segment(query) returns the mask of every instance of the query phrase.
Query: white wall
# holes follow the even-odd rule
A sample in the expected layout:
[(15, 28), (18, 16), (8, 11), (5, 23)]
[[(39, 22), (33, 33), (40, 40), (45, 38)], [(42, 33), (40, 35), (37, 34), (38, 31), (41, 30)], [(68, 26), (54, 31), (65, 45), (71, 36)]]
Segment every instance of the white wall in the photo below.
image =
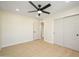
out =
[(53, 43), (54, 41), (54, 21), (52, 17), (48, 17), (48, 18), (43, 19), (44, 25), (44, 40), (50, 43)]
[(1, 17), (0, 19), (2, 22), (1, 21), (2, 25), (1, 23), (2, 27), (2, 32), (1, 36), (2, 34), (2, 40), (1, 38), (2, 42), (2, 47), (6, 47), (9, 46), (20, 43), (31, 41), (33, 40), (33, 23), (36, 19), (29, 17), (25, 16), (21, 16), (13, 13), (2, 11), (0, 11), (0, 15), (2, 15), (2, 19)]
[(55, 31), (54, 38), (54, 43), (62, 46), (64, 45), (63, 40), (63, 19), (57, 19), (59, 20), (55, 20), (54, 23), (54, 33)]

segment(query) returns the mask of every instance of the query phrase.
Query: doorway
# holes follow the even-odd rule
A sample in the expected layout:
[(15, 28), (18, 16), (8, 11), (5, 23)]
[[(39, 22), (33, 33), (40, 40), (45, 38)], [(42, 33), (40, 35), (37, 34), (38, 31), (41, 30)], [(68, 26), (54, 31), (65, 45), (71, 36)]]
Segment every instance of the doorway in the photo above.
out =
[(43, 41), (44, 37), (44, 22), (42, 22), (38, 20), (36, 20), (35, 22), (34, 20), (33, 27), (33, 38), (34, 40), (38, 39), (42, 39)]

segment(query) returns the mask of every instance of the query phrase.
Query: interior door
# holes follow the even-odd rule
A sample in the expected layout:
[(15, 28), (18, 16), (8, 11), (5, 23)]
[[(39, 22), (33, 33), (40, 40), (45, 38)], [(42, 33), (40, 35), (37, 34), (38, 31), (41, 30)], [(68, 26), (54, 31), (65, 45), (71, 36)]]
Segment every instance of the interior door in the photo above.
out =
[(74, 16), (66, 17), (61, 19), (55, 20), (55, 44), (61, 45), (68, 48), (72, 48), (71, 49), (79, 51), (79, 15), (72, 15)]
[(74, 37), (74, 19), (71, 17), (66, 17), (68, 18), (63, 18), (63, 32), (64, 44), (65, 47), (73, 49)]
[(75, 50), (79, 51), (79, 16), (71, 16), (73, 17), (69, 17), (65, 19), (64, 20), (64, 46)]
[(73, 41), (74, 41), (72, 45), (74, 50), (75, 50), (79, 51), (79, 15), (77, 15), (73, 17), (74, 21), (74, 31), (73, 35), (74, 33), (74, 37)]
[(34, 40), (39, 39), (40, 39), (40, 24), (39, 20), (35, 20), (37, 21), (34, 21), (33, 26), (33, 38)]

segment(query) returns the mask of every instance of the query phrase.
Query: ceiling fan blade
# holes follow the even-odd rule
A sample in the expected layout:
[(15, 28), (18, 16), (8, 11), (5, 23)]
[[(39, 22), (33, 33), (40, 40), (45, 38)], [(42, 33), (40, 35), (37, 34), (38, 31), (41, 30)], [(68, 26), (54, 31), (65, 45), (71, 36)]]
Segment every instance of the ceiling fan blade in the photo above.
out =
[(51, 7), (51, 4), (47, 4), (47, 5), (41, 8), (40, 10), (43, 10), (49, 7), (50, 5)]
[(34, 5), (30, 0), (29, 3), (37, 9), (39, 9), (35, 6), (37, 5)]
[(45, 13), (50, 14), (50, 12), (44, 11), (41, 12)]
[(36, 12), (38, 11), (36, 10), (32, 11), (28, 11), (29, 13)]

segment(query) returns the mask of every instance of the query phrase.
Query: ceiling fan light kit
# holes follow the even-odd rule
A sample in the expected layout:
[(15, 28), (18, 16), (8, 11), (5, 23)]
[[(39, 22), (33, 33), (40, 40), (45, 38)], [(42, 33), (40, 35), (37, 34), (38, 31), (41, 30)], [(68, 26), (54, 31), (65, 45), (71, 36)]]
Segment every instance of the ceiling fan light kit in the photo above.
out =
[(43, 11), (39, 11), (37, 12), (41, 14), (42, 12)]
[(51, 4), (50, 3), (41, 8), (41, 5), (39, 3), (38, 7), (34, 4), (32, 3), (34, 2), (29, 1), (30, 4), (34, 7), (35, 7), (36, 10), (32, 11), (29, 11), (29, 13), (35, 12), (39, 13), (38, 14), (39, 17), (41, 13), (51, 14), (49, 13), (51, 12), (44, 11), (45, 9), (51, 6)]

